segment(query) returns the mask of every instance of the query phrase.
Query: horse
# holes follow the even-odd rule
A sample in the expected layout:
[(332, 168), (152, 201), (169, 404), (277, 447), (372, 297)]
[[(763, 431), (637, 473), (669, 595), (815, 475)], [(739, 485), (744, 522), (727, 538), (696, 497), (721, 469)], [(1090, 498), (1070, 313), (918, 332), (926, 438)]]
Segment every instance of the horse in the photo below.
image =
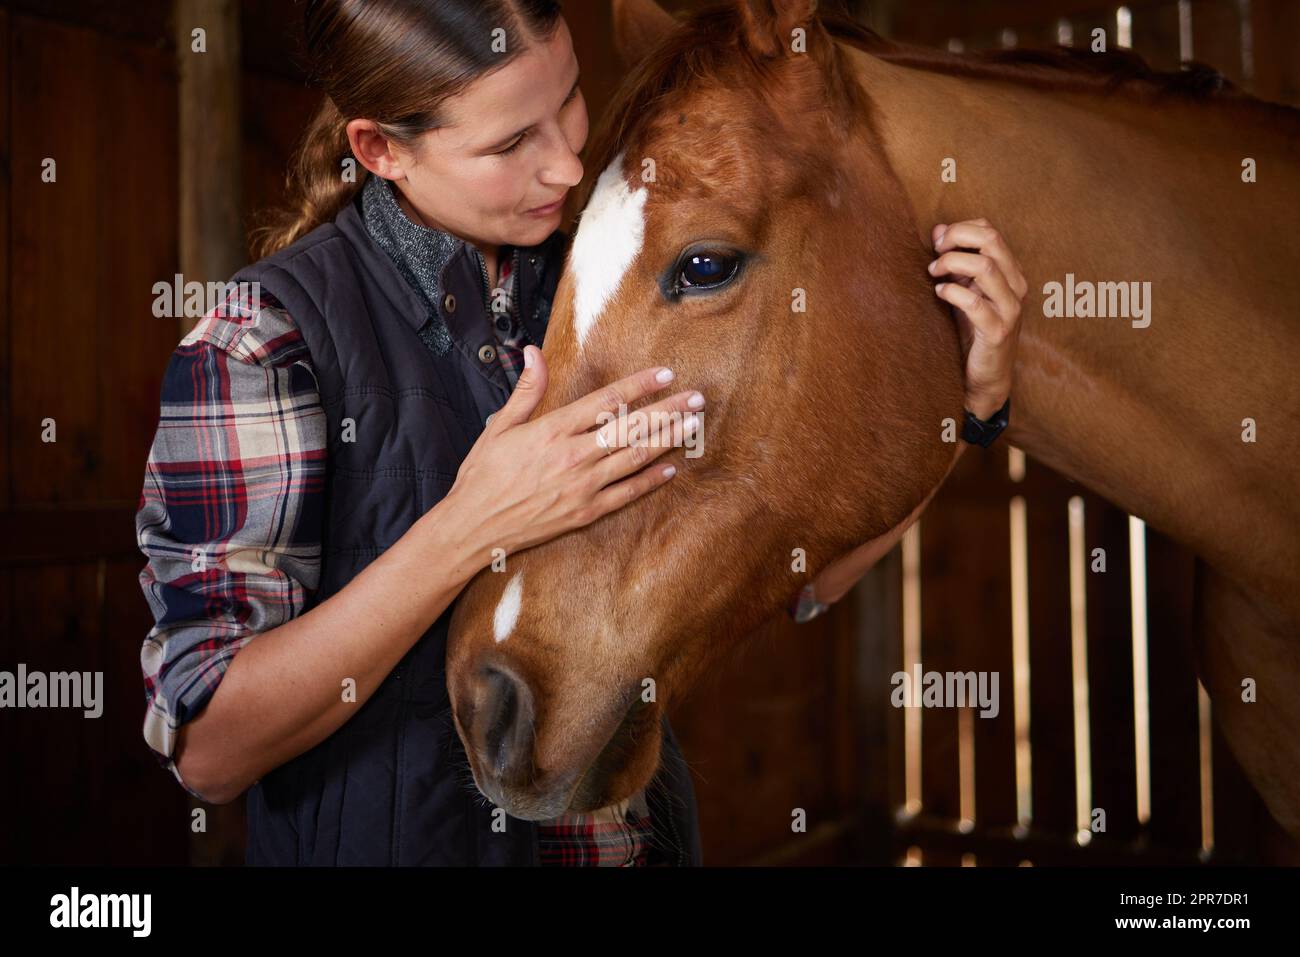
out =
[(696, 457), (671, 449), (678, 476), (646, 497), (478, 574), (456, 603), (449, 637), (446, 674), (457, 728), (479, 790), (516, 817), (535, 819), (611, 805), (646, 785), (658, 768), (661, 715), (828, 563), (899, 526), (944, 480), (953, 456), (951, 423), (962, 418), (962, 359), (952, 314), (930, 289), (931, 225), (982, 216), (995, 220), (1028, 277), (1008, 441), (1165, 533), (1197, 555), (1194, 661), (1227, 742), (1276, 820), (1300, 835), (1300, 485), (1299, 325), (1290, 284), (1300, 232), (1300, 111), (1253, 99), (1204, 67), (1158, 74), (1130, 51), (951, 54), (896, 44), (807, 0), (729, 0), (676, 19), (648, 0), (615, 3), (620, 52), (631, 66), (589, 148), (589, 179), (543, 347), (551, 378), (537, 417), (646, 366), (665, 364), (708, 399)]

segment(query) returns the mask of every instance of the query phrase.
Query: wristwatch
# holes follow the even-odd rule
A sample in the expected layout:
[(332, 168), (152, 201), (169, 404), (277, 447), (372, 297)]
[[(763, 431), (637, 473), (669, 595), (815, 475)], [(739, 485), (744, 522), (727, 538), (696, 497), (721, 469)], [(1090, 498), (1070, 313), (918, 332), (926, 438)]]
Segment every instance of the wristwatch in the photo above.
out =
[(830, 606), (815, 599), (813, 583), (808, 582), (787, 606), (787, 612), (796, 623), (804, 623), (828, 610)]
[(978, 419), (970, 410), (965, 410), (962, 437), (966, 442), (986, 448), (1004, 431), (1009, 422), (1010, 397), (1008, 397), (1004, 405), (985, 420)]

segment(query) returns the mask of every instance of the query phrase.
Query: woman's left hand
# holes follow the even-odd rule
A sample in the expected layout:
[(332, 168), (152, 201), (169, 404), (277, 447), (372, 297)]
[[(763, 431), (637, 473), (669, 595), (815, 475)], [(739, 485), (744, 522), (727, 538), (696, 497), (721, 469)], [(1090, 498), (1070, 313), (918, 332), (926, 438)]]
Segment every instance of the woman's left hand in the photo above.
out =
[(957, 320), (965, 362), (965, 408), (984, 420), (1000, 409), (1010, 395), (1022, 303), (1028, 291), (1027, 282), (1000, 233), (985, 218), (949, 224), (938, 224), (932, 228), (932, 239), (937, 257), (929, 266), (930, 274), (940, 280), (934, 289), (937, 295), (952, 305)]
[[(981, 419), (987, 419), (1002, 406), (1010, 395), (1022, 304), (1029, 288), (1022, 272), (999, 232), (985, 218), (933, 226), (932, 239), (937, 256), (928, 269), (938, 281), (934, 292), (952, 306), (958, 325), (964, 359), (965, 408)], [(863, 545), (820, 571), (813, 581), (812, 598), (828, 605), (842, 598), (875, 563), (894, 546), (927, 505), (928, 497), (904, 522), (886, 534)], [(789, 603), (792, 615), (799, 596)], [(959, 441), (957, 451), (965, 447)]]

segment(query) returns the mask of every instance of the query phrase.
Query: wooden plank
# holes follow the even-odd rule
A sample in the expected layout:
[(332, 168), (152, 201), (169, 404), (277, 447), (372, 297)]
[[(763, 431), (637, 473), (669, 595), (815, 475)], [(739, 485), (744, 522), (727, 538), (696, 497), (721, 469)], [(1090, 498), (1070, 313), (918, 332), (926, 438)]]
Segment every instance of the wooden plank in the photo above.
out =
[[(78, 64), (79, 83), (96, 89), (97, 111), (86, 123), (94, 130), (96, 194), (93, 199), (96, 248), (92, 287), (97, 308), (85, 319), (96, 328), (98, 416), (95, 447), (96, 479), (95, 498), (132, 501), (140, 496), (145, 461), (158, 423), (160, 386), (167, 358), (180, 339), (173, 319), (154, 316), (155, 283), (171, 282), (179, 267), (177, 223), (177, 172), (173, 158), (177, 149), (176, 76), (174, 62), (168, 52), (100, 39), (94, 71)], [(46, 375), (60, 376), (49, 355), (45, 360)]]
[(1154, 69), (1166, 71), (1178, 70), (1181, 64), (1179, 14), (1177, 0), (1170, 0), (1164, 4), (1134, 11), (1132, 21), (1132, 49), (1146, 60)]
[(1149, 832), (1154, 842), (1166, 847), (1196, 849), (1200, 847), (1200, 757), (1197, 685), (1193, 662), (1191, 638), (1194, 561), (1190, 554), (1151, 527), (1146, 528), (1146, 541), (1152, 806)]
[(1014, 676), (1011, 594), (1011, 541), (1007, 507), (1011, 493), (1017, 486), (1008, 479), (1006, 449), (968, 450), (962, 456), (978, 467), (977, 473), (987, 485), (996, 485), (998, 492), (973, 498), (978, 505), (962, 528), (965, 553), (970, 557), (965, 577), (977, 604), (964, 607), (954, 601), (952, 627), (971, 634), (969, 644), (962, 633), (962, 657), (967, 660), (960, 670), (998, 675), (998, 712), (995, 718), (973, 714), (968, 724), (974, 738), (975, 820), (978, 826), (1015, 825), (1016, 819)]
[[(919, 669), (923, 673), (965, 670), (970, 658), (963, 651), (985, 637), (968, 614), (957, 611), (981, 599), (971, 580), (975, 565), (969, 548), (963, 549), (964, 531), (975, 508), (963, 500), (958, 480), (942, 488), (920, 521), (920, 567), (921, 645)], [(921, 728), (921, 803), (924, 814), (956, 824), (961, 816), (959, 720), (957, 709), (949, 707), (919, 708)], [(931, 853), (927, 847), (926, 865), (955, 865), (961, 860), (947, 851)], [(904, 659), (903, 670), (912, 676), (919, 662)]]
[[(0, 424), (5, 432), (0, 444), (0, 506), (8, 507), (13, 499), (13, 473), (10, 447), (15, 426), (10, 395), (12, 376), (10, 345), (14, 312), (10, 292), (11, 234), (10, 202), (13, 182), (12, 172), (10, 99), (13, 89), (11, 66), (11, 27), (9, 10), (0, 8), (0, 101), (0, 174), (3, 178), (3, 186), (0, 190), (0, 330)], [(0, 814), (6, 822), (20, 820), (19, 799), (23, 792), (15, 783), (21, 781), (19, 748), (6, 747), (0, 762), (8, 786), (0, 787)], [(14, 617), (13, 575), (9, 569), (0, 567), (0, 635), (4, 635), (3, 650), (6, 657), (16, 653), (13, 643), (15, 634)], [(24, 829), (11, 826), (0, 829), (0, 859), (12, 863), (18, 861), (18, 833)]]
[(1242, 22), (1238, 0), (1194, 0), (1191, 6), (1192, 38), (1192, 59), (1211, 66), (1235, 84), (1241, 85), (1244, 80), (1242, 61)]
[(137, 546), (134, 528), (136, 504), (132, 501), (95, 504), (44, 506), (25, 506), (0, 510), (0, 566), (83, 563), (96, 561), (102, 558), (143, 560)]
[(282, 206), (286, 198), (286, 175), (291, 158), (310, 118), (315, 115), (323, 100), (323, 94), (302, 84), (262, 72), (245, 72), (243, 84), (241, 117), (243, 146), (241, 150), (242, 178), (241, 217), (245, 227), (242, 254), (249, 262), (254, 259), (246, 241), (252, 229), (265, 223), (268, 212)]
[[(236, 0), (176, 0), (175, 21), (180, 106), (179, 117), (180, 251), (181, 271), (187, 281), (224, 282), (244, 263), (244, 238), (240, 215), (240, 35), (239, 6)], [(200, 28), (206, 31), (206, 48), (203, 53), (192, 50), (191, 32)], [(181, 319), (179, 333), (184, 334), (193, 326), (194, 318)]]
[(853, 725), (860, 730), (861, 771), (865, 775), (863, 803), (863, 843), (857, 863), (880, 865), (889, 864), (889, 837), (897, 810), (904, 802), (903, 711), (892, 706), (890, 677), (902, 669), (901, 596), (902, 562), (900, 545), (879, 561), (854, 590), (854, 608), (858, 631), (854, 645), (857, 651), (856, 698), (858, 709)]
[[(303, 71), (307, 63), (304, 42), (304, 13), (302, 4), (283, 0), (243, 0), (240, 4), (241, 42), (241, 61), (244, 66), (246, 80), (254, 76), (271, 76), (284, 82), (285, 86), (301, 86), (308, 80)], [(304, 121), (309, 114), (300, 114), (300, 120)]]
[[(1032, 762), (1032, 827), (1036, 832), (1072, 842), (1076, 831), (1074, 743), (1071, 662), (1067, 503), (1073, 488), (1065, 483), (1053, 494), (1039, 493), (1026, 501), (1029, 575), (1029, 635), (1031, 680), (1030, 731)], [(1026, 469), (1052, 472), (1042, 464), (1031, 460)]]
[[(88, 117), (115, 112), (93, 79), (106, 59), (107, 41), (87, 31), (21, 16), (11, 17), (11, 123), (25, 133), (12, 143), (11, 272), (25, 278), (11, 289), (12, 316), (27, 318), (11, 326), (11, 461), (24, 463), (13, 471), (13, 502), (21, 504), (80, 500), (99, 485), (102, 441), (100, 383), (105, 357), (99, 351), (97, 316), (117, 301), (103, 296), (93, 280), (107, 230), (103, 218), (112, 213), (111, 190), (99, 171), (98, 158), (111, 144), (99, 142), (94, 122), (49, 122), (49, 117)], [(42, 182), (43, 160), (55, 160), (56, 182)], [(55, 423), (57, 442), (42, 442), (43, 422)], [(120, 143), (138, 154), (138, 145)]]
[(172, 38), (167, 25), (171, 14), (171, 0), (133, 0), (129, 3), (123, 3), (118, 0), (62, 0), (58, 3), (51, 3), (47, 0), (4, 0), (15, 16), (37, 17), (61, 23), (68, 26), (91, 30), (109, 40), (123, 41), (127, 44), (167, 52)]
[(0, 321), (0, 422), (6, 434), (0, 444), (0, 475), (4, 484), (0, 487), (0, 505), (8, 505), (12, 500), (12, 473), (10, 445), (15, 424), (12, 418), (10, 387), (12, 376), (10, 342), (14, 311), (10, 296), (10, 263), (11, 255), (10, 210), (12, 183), (10, 128), (10, 96), (6, 94), (13, 89), (10, 68), (10, 24), (8, 10), (0, 9), (0, 90), (0, 172), (4, 185), (0, 192), (0, 313), (3, 317)]
[[(1004, 28), (1023, 30), (1041, 29), (1045, 23), (1061, 18), (1073, 19), (1090, 19), (1107, 10), (1107, 5), (1096, 0), (1056, 0), (1048, 5), (1039, 0), (1005, 0), (995, 3), (966, 3), (960, 4), (929, 2), (902, 3), (892, 21), (893, 38), (926, 45), (942, 46), (948, 36), (970, 36), (985, 31), (998, 31)], [(1125, 4), (1137, 15), (1138, 11), (1160, 4), (1166, 0), (1128, 0)]]
[[(105, 829), (112, 824), (99, 819), (87, 793), (87, 783), (102, 776), (116, 753), (91, 747), (102, 732), (104, 717), (87, 719), (81, 709), (25, 708), (6, 713), (7, 738), (22, 744), (17, 750), (17, 781), (32, 782), (19, 797), (21, 827), (15, 829), (15, 862), (60, 865), (100, 863), (99, 850), (105, 844)], [(99, 632), (100, 582), (98, 565), (13, 569), (14, 590), (23, 600), (13, 606), (13, 666), (23, 662), (29, 672), (102, 671), (104, 654)]]
[[(1094, 835), (1094, 842), (1131, 842), (1140, 835), (1137, 815), (1132, 637), (1129, 568), (1129, 515), (1094, 495), (1085, 498), (1087, 583), (1088, 661), (1093, 806), (1106, 812), (1106, 833)], [(1105, 549), (1106, 572), (1092, 571), (1094, 547)]]
[(1263, 99), (1300, 106), (1300, 4), (1292, 0), (1251, 0), (1251, 33), (1254, 71), (1253, 92)]
[[(31, 789), (17, 786), (22, 780), (22, 747), (9, 744), (0, 749), (0, 771), (4, 776), (4, 785), (0, 787), (0, 813), (5, 821), (15, 822), (21, 819), (23, 803), (30, 800)], [(0, 569), (0, 648), (4, 658), (3, 669), (11, 670), (19, 659), (20, 650), (16, 643), (14, 578), (12, 569)], [(0, 829), (0, 860), (10, 865), (21, 863), (19, 842), (24, 829), (10, 825)], [(24, 740), (17, 736), (20, 730), (16, 724), (6, 724), (6, 742)], [(15, 718), (13, 714), (8, 714), (5, 721)]]
[(1213, 802), (1214, 838), (1213, 859), (1216, 863), (1235, 864), (1258, 863), (1263, 825), (1268, 816), (1267, 808), (1244, 774), (1216, 724), (1213, 731)]

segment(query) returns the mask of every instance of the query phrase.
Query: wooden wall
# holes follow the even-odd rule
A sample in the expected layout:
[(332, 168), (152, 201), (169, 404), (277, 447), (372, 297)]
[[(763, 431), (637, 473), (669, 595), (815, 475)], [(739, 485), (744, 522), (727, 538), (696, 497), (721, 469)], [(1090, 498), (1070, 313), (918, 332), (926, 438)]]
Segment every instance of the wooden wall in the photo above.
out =
[[(91, 721), (71, 712), (7, 710), (3, 715), (0, 862), (85, 863), (241, 862), (242, 806), (212, 809), (208, 839), (195, 841), (189, 829), (190, 799), (154, 761), (143, 740), (144, 695), (138, 654), (153, 621), (136, 578), (145, 561), (135, 545), (134, 520), (166, 362), (181, 336), (176, 320), (154, 318), (152, 285), (178, 272), (178, 71), (168, 2), (68, 2), (57, 7), (18, 0), (0, 6), (0, 230), (0, 406), (3, 501), (0, 505), (0, 669), (104, 671), (104, 715)], [(286, 156), (317, 99), (264, 30), (245, 63), (243, 91), (244, 222), (281, 193)], [(41, 182), (42, 161), (56, 160), (56, 182)], [(57, 442), (42, 442), (43, 421), (55, 421)], [(258, 8), (246, 21), (261, 28), (266, 7)]]

